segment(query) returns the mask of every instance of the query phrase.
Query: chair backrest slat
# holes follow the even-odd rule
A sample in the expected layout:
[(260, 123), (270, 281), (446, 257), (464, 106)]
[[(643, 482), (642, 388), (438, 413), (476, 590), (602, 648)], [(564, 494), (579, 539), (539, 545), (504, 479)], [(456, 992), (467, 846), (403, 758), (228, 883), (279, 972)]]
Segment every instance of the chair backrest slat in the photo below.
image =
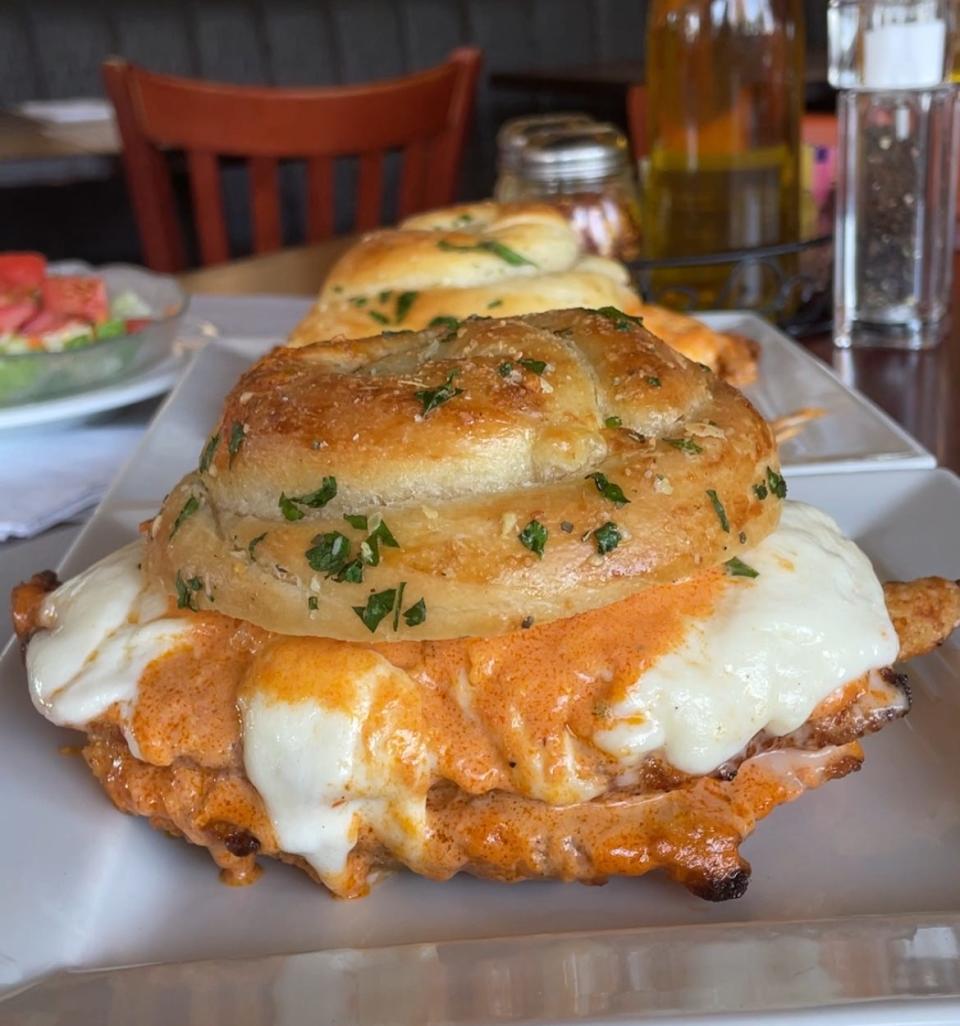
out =
[(381, 223), (382, 192), (384, 155), (382, 151), (374, 151), (361, 154), (359, 162), (359, 173), (357, 186), (355, 226), (362, 231), (370, 230)]
[(319, 242), (333, 235), (334, 227), (334, 166), (333, 159), (328, 157), (312, 157), (307, 160), (307, 239), (311, 242)]
[(407, 152), (398, 207), (403, 214), (453, 201), (481, 60), (480, 51), (461, 48), (443, 65), (401, 78), (359, 86), (313, 89), (268, 89), (224, 85), (155, 74), (116, 59), (105, 62), (104, 75), (123, 141), (125, 169), (147, 264), (173, 271), (185, 266), (185, 246), (177, 217), (164, 151), (181, 149), (187, 153), (195, 220), (204, 264), (230, 258), (221, 197), (213, 204), (210, 184), (219, 181), (216, 157), (246, 158), (249, 172), (254, 246), (260, 252), (282, 246), (278, 160), (307, 161), (307, 237), (313, 242), (333, 233), (333, 163), (336, 157), (360, 156), (355, 227), (362, 229), (378, 226), (382, 212), (384, 154), (395, 149)]
[(248, 162), (254, 250), (257, 254), (279, 250), (282, 246), (282, 231), (281, 227), (279, 178), (277, 160), (267, 157), (253, 157)]
[(427, 177), (429, 173), (428, 160), (428, 143), (418, 140), (408, 146), (404, 152), (398, 199), (398, 216), (404, 218), (429, 205), (424, 201)]
[(193, 207), (202, 259), (205, 265), (229, 260), (229, 245), (221, 191), (219, 162), (215, 153), (192, 150), (187, 152), (187, 161)]

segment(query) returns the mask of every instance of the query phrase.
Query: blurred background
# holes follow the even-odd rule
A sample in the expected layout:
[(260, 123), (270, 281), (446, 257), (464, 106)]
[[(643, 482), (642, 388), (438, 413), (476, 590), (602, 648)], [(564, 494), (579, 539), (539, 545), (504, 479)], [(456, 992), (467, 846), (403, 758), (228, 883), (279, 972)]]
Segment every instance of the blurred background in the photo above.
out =
[[(151, 70), (230, 83), (297, 86), (350, 84), (399, 75), (441, 63), (453, 48), (464, 44), (482, 48), (484, 58), (473, 121), (458, 189), (460, 199), (490, 196), (496, 173), (496, 132), (504, 120), (521, 114), (576, 109), (627, 129), (626, 96), (629, 85), (643, 79), (647, 4), (642, 0), (167, 0), (161, 3), (144, 0), (3, 0), (0, 4), (0, 107), (0, 190), (1, 248), (39, 250), (51, 259), (80, 258), (94, 262), (143, 260), (125, 187), (115, 131), (110, 121), (45, 124), (42, 135), (25, 129), (17, 112), (25, 101), (104, 97), (101, 64), (114, 53)], [(826, 0), (806, 0), (807, 110), (832, 110), (835, 98), (826, 83)], [(251, 232), (244, 170), (227, 166), (222, 182), (232, 251), (249, 253)], [(293, 168), (286, 168), (281, 188), (284, 238), (288, 245), (302, 241), (304, 192)], [(347, 158), (338, 167), (337, 233), (349, 230), (354, 221), (349, 187), (357, 172)], [(189, 223), (186, 174), (180, 168), (174, 180), (185, 224)]]

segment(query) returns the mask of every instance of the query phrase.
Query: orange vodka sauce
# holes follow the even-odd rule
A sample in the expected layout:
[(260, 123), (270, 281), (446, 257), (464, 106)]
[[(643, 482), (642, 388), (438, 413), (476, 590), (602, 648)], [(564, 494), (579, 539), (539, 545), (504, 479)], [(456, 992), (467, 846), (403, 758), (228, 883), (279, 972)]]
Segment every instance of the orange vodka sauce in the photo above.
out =
[[(132, 726), (144, 761), (164, 765), (183, 755), (208, 768), (239, 766), (240, 719), (237, 709), (238, 694), (246, 687), (288, 704), (316, 698), (327, 708), (350, 713), (355, 681), (385, 659), (419, 684), (420, 714), (408, 709), (407, 725), (421, 733), (434, 759), (434, 778), (447, 779), (473, 794), (499, 788), (529, 793), (539, 780), (549, 793), (576, 764), (588, 780), (614, 772), (609, 757), (589, 744), (591, 735), (603, 722), (605, 710), (650, 665), (681, 642), (690, 622), (708, 618), (724, 588), (737, 585), (720, 569), (711, 569), (695, 578), (669, 586), (652, 587), (612, 606), (493, 638), (468, 638), (449, 641), (389, 643), (368, 647), (316, 637), (282, 637), (216, 613), (189, 614), (196, 624), (187, 642), (150, 664), (141, 678)], [(379, 686), (377, 704), (391, 702), (390, 686)]]

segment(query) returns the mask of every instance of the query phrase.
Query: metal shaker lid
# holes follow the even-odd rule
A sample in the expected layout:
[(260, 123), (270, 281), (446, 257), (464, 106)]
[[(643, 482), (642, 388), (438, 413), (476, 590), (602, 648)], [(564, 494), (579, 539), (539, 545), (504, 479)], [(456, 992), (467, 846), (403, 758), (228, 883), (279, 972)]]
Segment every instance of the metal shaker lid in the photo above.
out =
[(595, 122), (590, 124), (544, 129), (529, 136), (524, 147), (520, 150), (518, 170), (521, 176), (532, 181), (592, 181), (609, 177), (629, 167), (630, 155), (628, 143), (623, 133), (615, 125)]
[(580, 112), (552, 112), (512, 118), (503, 123), (497, 134), (498, 163), (501, 170), (515, 171), (518, 165), (520, 153), (525, 147), (530, 136), (540, 131), (551, 129), (559, 129), (593, 124), (594, 120), (590, 115)]

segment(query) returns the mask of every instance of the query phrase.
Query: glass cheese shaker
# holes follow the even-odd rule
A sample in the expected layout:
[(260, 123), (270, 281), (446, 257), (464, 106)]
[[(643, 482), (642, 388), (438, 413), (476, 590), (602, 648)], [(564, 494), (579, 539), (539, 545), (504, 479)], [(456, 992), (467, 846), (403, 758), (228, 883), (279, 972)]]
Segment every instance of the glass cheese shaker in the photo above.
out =
[(518, 155), (517, 178), (517, 199), (549, 202), (564, 212), (581, 237), (587, 250), (605, 256), (630, 261), (638, 256), (640, 239), (639, 197), (629, 146), (623, 133), (613, 125), (604, 123), (545, 129), (532, 133)]
[(592, 124), (594, 120), (589, 114), (577, 112), (554, 112), (513, 118), (504, 122), (497, 133), (497, 165), (498, 175), (493, 197), (500, 202), (513, 202), (518, 198), (519, 186), (517, 176), (520, 156), (530, 136), (544, 129), (575, 127)]

